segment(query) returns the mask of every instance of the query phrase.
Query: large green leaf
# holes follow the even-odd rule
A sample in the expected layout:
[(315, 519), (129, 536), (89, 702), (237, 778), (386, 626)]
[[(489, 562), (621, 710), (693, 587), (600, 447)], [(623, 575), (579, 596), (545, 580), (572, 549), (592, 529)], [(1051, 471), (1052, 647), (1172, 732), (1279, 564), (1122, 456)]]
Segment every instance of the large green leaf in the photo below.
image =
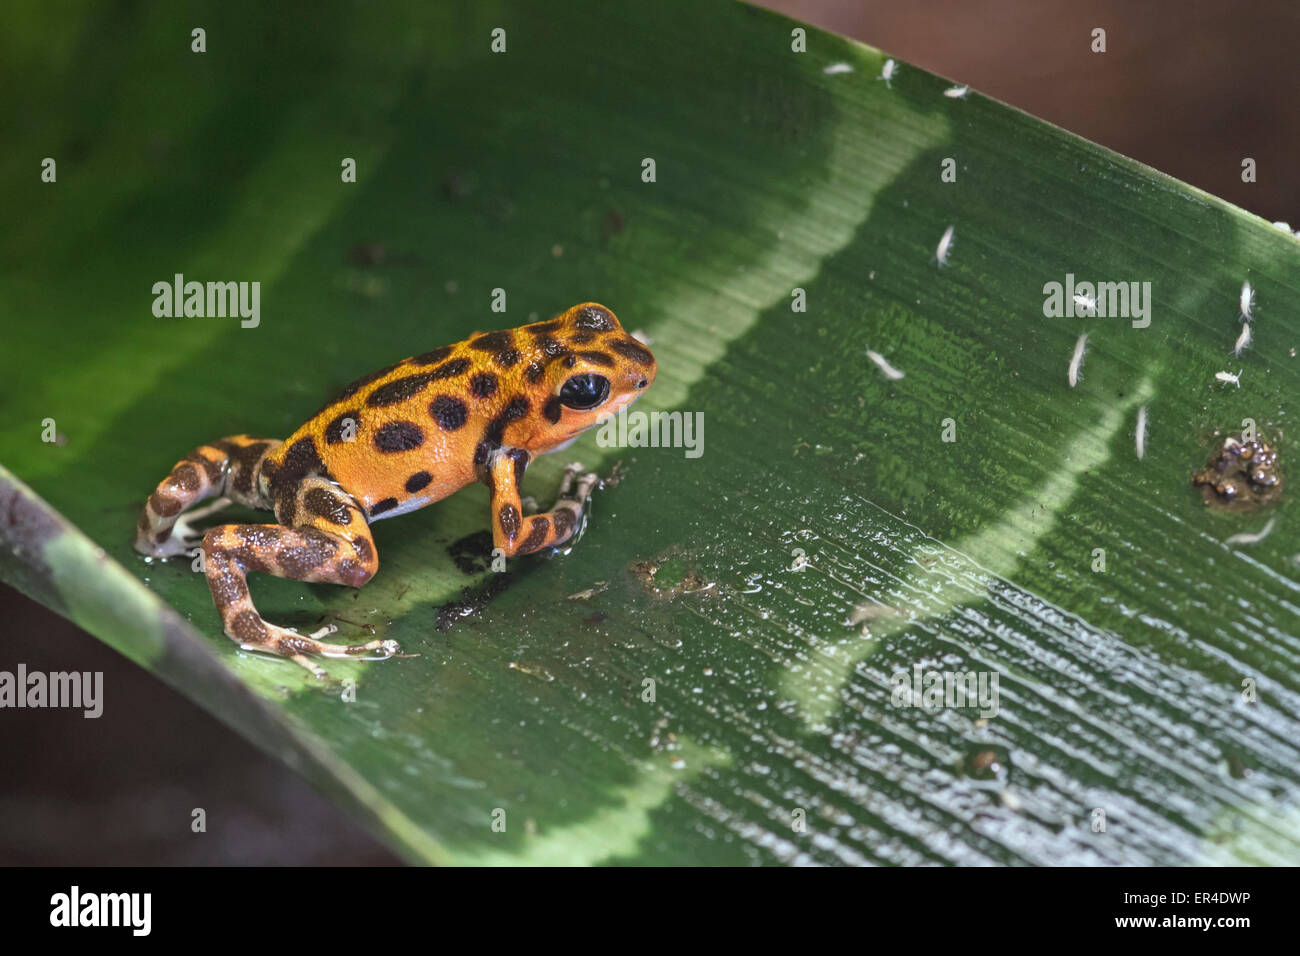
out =
[[(1209, 510), (1189, 482), (1221, 437), (1251, 418), (1287, 459), (1297, 380), (1296, 241), (1253, 216), (988, 99), (944, 97), (948, 83), (904, 64), (886, 85), (879, 52), (809, 29), (806, 53), (792, 52), (792, 22), (743, 5), (682, 3), (324, 6), (307, 18), (273, 7), (111, 5), (71, 21), (46, 9), (16, 17), (0, 43), (0, 80), (21, 107), (4, 116), (1, 312), (7, 325), (0, 446), (4, 496), (2, 575), (189, 693), (354, 807), (412, 859), (445, 862), (1199, 863), (1300, 861), (1300, 742), (1295, 508), (1286, 493), (1271, 513)], [(661, 376), (637, 409), (703, 412), (704, 450), (599, 447), (590, 433), (569, 454), (620, 478), (596, 496), (587, 533), (569, 554), (513, 561), (507, 578), (460, 570), (451, 552), (488, 525), (481, 487), (376, 528), (382, 571), (361, 591), (256, 577), (253, 596), (271, 621), (393, 637), (417, 658), (330, 666), (357, 681), (355, 703), (309, 683), (292, 665), (242, 653), (223, 637), (203, 579), (182, 562), (145, 564), (128, 546), (139, 505), (174, 460), (198, 443), (234, 432), (284, 437), (333, 389), (364, 372), (483, 328), (517, 324), (596, 298), (652, 337)], [(173, 276), (262, 282), (262, 322), (153, 318), (151, 285)], [(1045, 318), (1043, 286), (1070, 273), (1087, 280), (1151, 282), (1152, 320)], [(997, 673), (1000, 712), (893, 707), (893, 678), (914, 668)], [(1257, 289), (1253, 346), (1234, 360), (1239, 287)], [(563, 460), (531, 469), (525, 489), (546, 502)], [(1090, 346), (1077, 388), (1065, 370), (1082, 331)], [(1251, 546), (1224, 543), (1271, 518), (1273, 533)], [(1145, 459), (1136, 458), (1133, 435), (1140, 407), (1149, 419)], [(934, 257), (947, 226), (956, 236), (946, 267)], [(58, 183), (39, 182), (43, 157), (58, 160)], [(907, 373), (887, 381), (868, 348)], [(340, 182), (342, 158), (357, 159), (358, 183)], [(207, 29), (207, 53), (189, 52), (194, 26)], [(45, 418), (55, 419), (60, 443), (39, 440)], [(507, 290), (507, 314), (489, 311), (496, 288)], [(495, 27), (506, 30), (507, 53), (490, 52)], [(1213, 376), (1240, 370), (1240, 388)]]

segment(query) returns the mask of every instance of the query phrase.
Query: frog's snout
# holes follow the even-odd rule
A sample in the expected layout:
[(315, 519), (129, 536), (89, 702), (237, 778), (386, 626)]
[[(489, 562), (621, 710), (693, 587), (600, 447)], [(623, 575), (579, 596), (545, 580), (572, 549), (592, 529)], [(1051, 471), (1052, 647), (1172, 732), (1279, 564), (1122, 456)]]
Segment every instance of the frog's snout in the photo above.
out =
[(657, 375), (657, 363), (650, 351), (642, 345), (645, 357), (649, 359), (646, 364), (639, 364), (627, 371), (627, 384), (629, 388), (638, 393), (642, 392), (652, 385)]

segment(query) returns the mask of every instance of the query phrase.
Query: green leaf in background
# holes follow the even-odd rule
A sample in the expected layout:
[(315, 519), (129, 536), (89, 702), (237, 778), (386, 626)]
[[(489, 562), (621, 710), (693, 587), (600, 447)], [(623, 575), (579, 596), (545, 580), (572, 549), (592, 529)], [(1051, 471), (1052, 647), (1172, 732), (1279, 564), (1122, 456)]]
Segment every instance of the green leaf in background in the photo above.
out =
[[(1297, 242), (1256, 217), (981, 96), (944, 97), (948, 82), (903, 64), (887, 85), (877, 51), (809, 29), (806, 53), (791, 52), (793, 22), (740, 4), (556, 4), (321, 6), (308, 18), (273, 7), (107, 5), (72, 20), (43, 8), (14, 18), (0, 43), (0, 80), (20, 106), (3, 117), (0, 312), (6, 323), (0, 439), (3, 577), (151, 669), (317, 781), (413, 860), (447, 863), (1294, 863), (1300, 860), (1300, 697), (1296, 510), (1286, 491), (1269, 511), (1209, 510), (1189, 482), (1216, 445), (1250, 418), (1289, 465), (1297, 377)], [(460, 569), (463, 538), (487, 528), (487, 492), (478, 487), (376, 529), (381, 572), (361, 591), (254, 576), (252, 593), (269, 621), (394, 638), (417, 658), (329, 664), (333, 676), (356, 678), (356, 702), (311, 685), (293, 664), (242, 653), (223, 636), (204, 581), (183, 562), (145, 564), (129, 547), (139, 505), (176, 459), (199, 443), (234, 433), (285, 437), (333, 390), (367, 371), (488, 327), (522, 324), (594, 298), (652, 337), (661, 375), (637, 410), (703, 413), (704, 450), (599, 447), (590, 433), (567, 454), (618, 478), (596, 496), (587, 533), (569, 554), (514, 560), (507, 578)], [(261, 321), (154, 318), (151, 287), (173, 277), (262, 283)], [(1044, 317), (1044, 283), (1078, 280), (1151, 283), (1151, 319)], [(893, 706), (894, 681), (914, 669), (998, 674), (998, 712)], [(1254, 344), (1234, 359), (1242, 281), (1256, 289)], [(524, 491), (549, 502), (563, 459), (530, 470)], [(1080, 334), (1089, 342), (1077, 387), (1066, 372)], [(1250, 546), (1224, 543), (1272, 520), (1271, 534)], [(1138, 411), (1148, 419), (1144, 459), (1134, 453)], [(189, 52), (193, 26), (207, 29), (207, 53)], [(58, 160), (57, 184), (38, 178), (44, 156)], [(509, 294), (505, 317), (488, 310), (496, 288)], [(339, 181), (344, 157), (357, 160), (358, 182)], [(55, 419), (60, 442), (41, 442), (43, 420)], [(935, 257), (948, 227), (955, 236), (944, 266)], [(495, 27), (506, 30), (507, 53), (490, 52)], [(869, 349), (905, 373), (887, 379)]]

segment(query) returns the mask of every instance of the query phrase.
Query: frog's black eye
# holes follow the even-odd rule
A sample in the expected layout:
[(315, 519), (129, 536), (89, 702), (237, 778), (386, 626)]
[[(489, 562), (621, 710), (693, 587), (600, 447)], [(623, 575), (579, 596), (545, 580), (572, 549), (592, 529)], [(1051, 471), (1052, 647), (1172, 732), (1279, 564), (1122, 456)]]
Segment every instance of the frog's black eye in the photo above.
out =
[(608, 396), (610, 388), (609, 380), (603, 376), (595, 374), (581, 374), (569, 378), (562, 387), (560, 397), (562, 404), (573, 409), (584, 410), (593, 408), (604, 402)]

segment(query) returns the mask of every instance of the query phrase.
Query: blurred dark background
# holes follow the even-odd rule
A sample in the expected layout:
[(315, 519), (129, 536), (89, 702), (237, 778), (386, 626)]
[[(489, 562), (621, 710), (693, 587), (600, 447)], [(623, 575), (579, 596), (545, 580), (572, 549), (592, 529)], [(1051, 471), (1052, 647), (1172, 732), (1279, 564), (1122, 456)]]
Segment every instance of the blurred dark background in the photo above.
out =
[[(1295, 0), (1109, 0), (892, 0), (766, 0), (762, 5), (877, 46), (893, 57), (951, 78), (1264, 216), (1300, 227), (1300, 178), (1294, 174), (1300, 134), (1295, 75), (1300, 63), (1300, 3)], [(4, 710), (0, 747), (0, 864), (394, 864), (399, 860), (292, 773), (181, 697), (60, 617), (0, 584), (0, 669), (103, 670), (107, 704), (102, 718), (85, 721), (79, 712)], [(207, 810), (208, 833), (190, 834), (187, 822), (193, 807)], [(1241, 160), (1248, 155), (1258, 162), (1258, 182), (1241, 182)], [(1106, 29), (1108, 53), (1091, 53), (1091, 30)]]
[[(927, 0), (762, 0), (760, 5), (872, 45), (897, 58), (959, 82), (1198, 187), (1272, 221), (1283, 220), (1300, 229), (1300, 177), (1296, 176), (1300, 118), (1296, 101), (1300, 63), (1300, 3), (1290, 0)], [(1257, 161), (1257, 183), (1241, 182), (1241, 160), (1248, 155)], [(1091, 53), (1091, 30), (1106, 29), (1107, 53)]]

